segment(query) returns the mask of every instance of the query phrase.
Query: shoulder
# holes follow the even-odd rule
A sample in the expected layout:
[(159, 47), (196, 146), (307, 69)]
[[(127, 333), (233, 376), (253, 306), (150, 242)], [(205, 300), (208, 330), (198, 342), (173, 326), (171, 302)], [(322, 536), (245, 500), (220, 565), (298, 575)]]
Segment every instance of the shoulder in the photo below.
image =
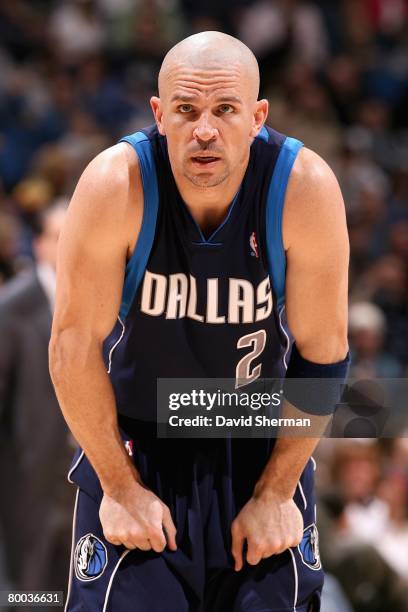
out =
[(307, 242), (308, 236), (314, 240), (324, 231), (328, 231), (331, 227), (334, 232), (337, 228), (344, 232), (345, 228), (345, 212), (344, 203), (338, 182), (331, 168), (318, 154), (307, 148), (303, 147), (298, 154), (291, 172), (286, 193), (283, 223), (283, 233), (285, 248), (290, 247), (293, 242)]
[(328, 201), (324, 198), (322, 199), (318, 196), (331, 194), (334, 188), (337, 194), (340, 191), (337, 179), (329, 165), (316, 153), (306, 147), (302, 147), (299, 152), (291, 172), (288, 187), (288, 195), (289, 199), (294, 196), (301, 197), (312, 206), (320, 206)]
[(119, 193), (126, 192), (131, 184), (141, 185), (138, 157), (134, 149), (126, 143), (119, 143), (103, 151), (92, 160), (85, 169), (79, 181), (78, 185), (89, 187), (99, 192), (102, 191)]
[(113, 243), (117, 241), (121, 244), (127, 243), (129, 252), (133, 249), (143, 216), (143, 190), (139, 167), (139, 161), (135, 151), (128, 143), (119, 143), (103, 151), (90, 162), (81, 175), (70, 203), (66, 225), (70, 231), (64, 231), (65, 235), (75, 233), (81, 228), (87, 232), (90, 240), (94, 237), (97, 241), (108, 239)]

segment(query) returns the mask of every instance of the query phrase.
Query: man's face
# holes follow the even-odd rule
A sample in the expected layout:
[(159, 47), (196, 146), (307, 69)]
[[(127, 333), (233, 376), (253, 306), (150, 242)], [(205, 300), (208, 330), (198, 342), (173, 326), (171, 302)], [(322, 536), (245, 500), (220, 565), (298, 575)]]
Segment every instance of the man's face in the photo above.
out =
[(151, 103), (160, 132), (166, 136), (170, 161), (176, 179), (183, 177), (197, 187), (214, 187), (222, 183), (235, 171), (247, 163), (251, 142), (261, 128), (267, 112), (267, 104), (266, 100), (257, 102), (239, 65), (209, 70), (197, 69), (183, 65), (179, 65), (169, 71), (161, 98), (152, 98)]

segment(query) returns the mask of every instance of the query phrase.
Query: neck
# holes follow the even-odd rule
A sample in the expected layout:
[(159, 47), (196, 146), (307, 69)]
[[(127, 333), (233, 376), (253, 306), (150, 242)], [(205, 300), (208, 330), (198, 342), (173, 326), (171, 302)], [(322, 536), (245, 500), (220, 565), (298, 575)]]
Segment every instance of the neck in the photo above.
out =
[(222, 222), (226, 215), (228, 208), (237, 192), (241, 184), (245, 174), (248, 163), (248, 157), (243, 164), (232, 174), (225, 179), (222, 183), (213, 187), (204, 187), (196, 186), (183, 175), (174, 173), (175, 182), (182, 198), (196, 222), (204, 232), (214, 229)]

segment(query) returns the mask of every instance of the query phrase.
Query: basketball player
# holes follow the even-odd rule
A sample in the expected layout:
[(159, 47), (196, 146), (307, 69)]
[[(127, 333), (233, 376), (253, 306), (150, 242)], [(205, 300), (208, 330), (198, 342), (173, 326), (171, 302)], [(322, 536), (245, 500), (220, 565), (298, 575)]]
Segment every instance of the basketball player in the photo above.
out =
[(173, 440), (156, 438), (156, 383), (158, 378), (234, 378), (249, 386), (257, 377), (282, 377), (287, 366), (290, 377), (343, 377), (348, 361), (346, 331), (348, 246), (344, 207), (337, 181), (325, 162), (299, 142), (264, 126), (268, 112), (268, 100), (258, 100), (259, 74), (256, 58), (242, 42), (218, 32), (205, 32), (187, 38), (169, 51), (159, 73), (159, 96), (150, 99), (156, 125), (129, 136), (94, 159), (85, 170), (74, 193), (60, 244), (56, 309), (50, 350), (51, 372), (64, 416), (80, 446), (68, 478), (78, 484), (67, 611), (205, 612), (318, 611), (323, 577), (318, 551), (313, 484), (315, 438), (267, 440)]

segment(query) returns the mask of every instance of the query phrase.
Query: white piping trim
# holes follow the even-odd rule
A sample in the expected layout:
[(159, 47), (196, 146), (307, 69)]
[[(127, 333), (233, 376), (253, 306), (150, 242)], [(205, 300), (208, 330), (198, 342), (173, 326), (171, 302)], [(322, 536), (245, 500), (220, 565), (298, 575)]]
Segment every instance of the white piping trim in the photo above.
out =
[(121, 562), (130, 551), (131, 550), (127, 549), (122, 554), (112, 572), (108, 585), (106, 593), (104, 602), (103, 611), (101, 612), (106, 612), (109, 597), (112, 586), (113, 580)]
[(313, 470), (316, 471), (316, 467), (317, 467), (316, 461), (312, 455), (310, 458), (313, 464)]
[(299, 480), (298, 485), (299, 491), (302, 497), (304, 505), (304, 510), (308, 509), (307, 508), (307, 502), (302, 485), (300, 481)]
[(76, 469), (78, 467), (84, 456), (84, 452), (83, 449), (80, 455), (75, 463), (69, 471), (67, 477), (68, 482), (72, 484), (75, 484), (73, 480), (72, 481), (71, 476)]
[(286, 358), (290, 347), (290, 340), (288, 335), (286, 331), (283, 326), (281, 317), (283, 312), (285, 308), (283, 305), (279, 313), (279, 321), (281, 329), (283, 332), (286, 338), (287, 342), (287, 346), (283, 357), (283, 361), (285, 369), (286, 371), (288, 366)]
[(73, 516), (72, 533), (71, 551), (70, 560), (70, 566), (68, 582), (67, 596), (65, 605), (64, 612), (67, 612), (71, 591), (72, 582), (73, 576), (73, 559), (74, 555), (75, 535), (75, 528), (76, 522), (77, 510), (79, 495), (79, 486), (77, 489), (75, 500)]
[(298, 596), (298, 574), (296, 561), (295, 557), (294, 552), (291, 548), (288, 549), (291, 555), (293, 564), (294, 574), (295, 590), (294, 595), (293, 612), (296, 612), (296, 608)]
[(122, 331), (120, 336), (113, 346), (111, 348), (109, 352), (109, 363), (107, 373), (110, 374), (111, 372), (112, 360), (112, 356), (114, 351), (123, 338), (125, 331), (125, 326), (120, 317), (118, 315), (118, 319), (122, 327)]

